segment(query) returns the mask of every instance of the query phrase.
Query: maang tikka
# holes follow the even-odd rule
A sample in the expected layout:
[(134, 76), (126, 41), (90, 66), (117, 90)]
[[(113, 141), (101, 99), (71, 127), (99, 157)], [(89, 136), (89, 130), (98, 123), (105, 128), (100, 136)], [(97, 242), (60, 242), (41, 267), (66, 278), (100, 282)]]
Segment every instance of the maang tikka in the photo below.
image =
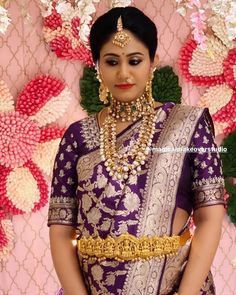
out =
[(117, 32), (116, 32), (112, 42), (113, 44), (122, 48), (126, 46), (129, 42), (131, 39), (130, 37), (123, 29), (122, 17), (121, 16), (118, 18), (117, 25)]

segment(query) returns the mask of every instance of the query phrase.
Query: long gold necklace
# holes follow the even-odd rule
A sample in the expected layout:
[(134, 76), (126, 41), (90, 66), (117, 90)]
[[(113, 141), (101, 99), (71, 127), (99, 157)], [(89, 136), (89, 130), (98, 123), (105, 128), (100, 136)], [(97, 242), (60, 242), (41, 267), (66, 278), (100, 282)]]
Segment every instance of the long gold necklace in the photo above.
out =
[(149, 98), (149, 102), (152, 102), (145, 112), (142, 115), (142, 119), (138, 138), (132, 148), (122, 154), (118, 152), (117, 146), (116, 131), (118, 119), (113, 115), (111, 107), (109, 110), (107, 118), (105, 120), (103, 126), (100, 130), (100, 152), (102, 161), (106, 161), (105, 162), (106, 169), (111, 177), (118, 179), (128, 179), (130, 172), (134, 175), (141, 170), (141, 165), (144, 165), (148, 155), (154, 134), (155, 130), (155, 124), (157, 119), (154, 108), (154, 102), (153, 98)]

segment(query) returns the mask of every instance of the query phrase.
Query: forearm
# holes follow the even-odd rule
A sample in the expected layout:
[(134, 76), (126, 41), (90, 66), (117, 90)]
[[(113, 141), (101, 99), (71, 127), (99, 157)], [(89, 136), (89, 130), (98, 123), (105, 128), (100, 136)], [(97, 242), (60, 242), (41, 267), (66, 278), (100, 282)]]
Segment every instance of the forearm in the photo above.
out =
[(76, 248), (72, 244), (73, 235), (68, 232), (57, 232), (57, 230), (50, 228), (50, 238), (51, 250), (54, 266), (64, 292), (63, 295), (88, 295), (86, 289), (80, 269), (78, 261), (76, 252)]
[(210, 220), (200, 222), (197, 227), (192, 241), (190, 253), (188, 262), (186, 267), (184, 273), (179, 289), (178, 294), (181, 295), (199, 295), (202, 286), (208, 274), (215, 255), (220, 238), (221, 234), (221, 221), (215, 223)]

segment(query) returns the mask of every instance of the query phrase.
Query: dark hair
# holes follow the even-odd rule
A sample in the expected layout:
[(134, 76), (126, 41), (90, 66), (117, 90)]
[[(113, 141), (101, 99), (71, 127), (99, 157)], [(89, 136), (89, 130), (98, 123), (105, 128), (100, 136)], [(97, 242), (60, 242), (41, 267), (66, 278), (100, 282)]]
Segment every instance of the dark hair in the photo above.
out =
[(90, 34), (90, 45), (94, 62), (96, 63), (100, 56), (100, 51), (103, 45), (108, 41), (112, 34), (117, 31), (117, 22), (119, 17), (121, 16), (123, 25), (123, 28), (128, 30), (134, 34), (148, 49), (150, 58), (153, 62), (157, 46), (157, 29), (153, 21), (148, 17), (144, 13), (138, 9), (134, 7), (124, 7), (120, 8), (118, 7), (110, 10), (106, 13), (102, 15), (96, 20), (92, 26)]

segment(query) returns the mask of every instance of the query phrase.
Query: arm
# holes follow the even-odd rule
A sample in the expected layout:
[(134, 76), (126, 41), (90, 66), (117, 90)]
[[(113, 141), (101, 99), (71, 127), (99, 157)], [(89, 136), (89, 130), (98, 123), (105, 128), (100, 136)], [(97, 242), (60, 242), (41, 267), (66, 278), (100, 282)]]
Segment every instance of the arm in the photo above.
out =
[(75, 232), (74, 227), (70, 226), (62, 225), (50, 225), (50, 243), (52, 256), (55, 269), (63, 289), (65, 295), (86, 295), (88, 294), (86, 289), (80, 269), (79, 265), (75, 246), (73, 246), (72, 241), (75, 237)]
[(221, 233), (222, 222), (224, 214), (224, 207), (221, 205), (213, 205), (215, 206), (202, 207), (198, 209), (194, 212), (194, 219), (196, 226), (196, 228), (192, 242), (191, 247), (189, 258), (179, 289), (178, 294), (181, 295), (198, 295), (203, 284), (207, 276), (217, 249), (218, 244), (220, 239)]
[(79, 265), (76, 251), (76, 247), (73, 246), (72, 241), (75, 237), (75, 227), (79, 231), (80, 225), (77, 220), (78, 210), (78, 203), (76, 190), (78, 186), (78, 177), (76, 167), (79, 155), (80, 155), (80, 138), (78, 137), (80, 133), (79, 124), (75, 122), (67, 129), (61, 141), (58, 152), (56, 156), (53, 172), (51, 193), (48, 216), (48, 226), (50, 226), (50, 243), (53, 262), (59, 279), (64, 290), (64, 295), (87, 295), (86, 289), (83, 280)]
[(216, 149), (217, 147), (214, 141), (213, 130), (213, 124), (209, 113), (206, 109), (200, 119), (191, 140), (191, 146), (197, 148), (208, 148), (208, 151), (204, 152), (199, 151), (189, 154), (190, 165), (192, 172), (192, 200), (194, 211), (194, 220), (196, 227), (195, 233), (192, 242), (188, 260), (179, 289), (178, 295), (199, 295), (201, 289), (210, 269), (219, 241), (221, 233), (222, 220), (224, 215), (224, 183), (220, 158)]

